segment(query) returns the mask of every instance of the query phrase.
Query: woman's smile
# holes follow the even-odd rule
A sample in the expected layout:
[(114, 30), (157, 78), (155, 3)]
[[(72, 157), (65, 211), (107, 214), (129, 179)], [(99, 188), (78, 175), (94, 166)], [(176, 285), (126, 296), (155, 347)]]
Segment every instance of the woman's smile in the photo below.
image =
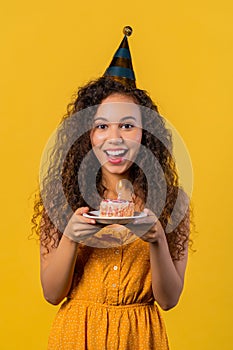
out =
[(120, 149), (110, 149), (104, 150), (105, 153), (107, 157), (108, 162), (112, 163), (113, 164), (119, 164), (123, 162), (127, 156), (128, 149), (122, 148)]

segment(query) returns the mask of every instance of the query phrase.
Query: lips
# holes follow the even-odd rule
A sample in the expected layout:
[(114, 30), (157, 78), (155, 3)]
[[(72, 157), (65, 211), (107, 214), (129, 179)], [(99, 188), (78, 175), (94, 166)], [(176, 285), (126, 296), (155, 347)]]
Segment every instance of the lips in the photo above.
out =
[(118, 164), (124, 161), (124, 157), (125, 155), (128, 151), (128, 149), (108, 149), (104, 151), (108, 158), (108, 161), (113, 164)]

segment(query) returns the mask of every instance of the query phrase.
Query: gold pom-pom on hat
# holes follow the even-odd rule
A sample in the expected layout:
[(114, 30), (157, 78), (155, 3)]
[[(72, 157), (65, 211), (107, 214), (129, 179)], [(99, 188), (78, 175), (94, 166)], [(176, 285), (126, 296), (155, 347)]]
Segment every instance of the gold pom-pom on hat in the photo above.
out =
[(123, 32), (126, 36), (130, 36), (131, 35), (133, 31), (132, 27), (128, 26), (126, 26), (123, 28)]

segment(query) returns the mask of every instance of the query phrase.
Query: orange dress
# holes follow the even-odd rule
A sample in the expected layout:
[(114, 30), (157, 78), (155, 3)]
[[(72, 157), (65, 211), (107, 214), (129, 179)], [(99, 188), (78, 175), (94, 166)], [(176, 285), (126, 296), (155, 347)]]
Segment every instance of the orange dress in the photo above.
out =
[(48, 345), (48, 350), (169, 350), (165, 327), (158, 308), (154, 301), (152, 290), (149, 251), (149, 244), (138, 238), (133, 238), (130, 243), (108, 248), (95, 248), (82, 245), (79, 250), (72, 288), (67, 300), (63, 303), (56, 316), (51, 330)]

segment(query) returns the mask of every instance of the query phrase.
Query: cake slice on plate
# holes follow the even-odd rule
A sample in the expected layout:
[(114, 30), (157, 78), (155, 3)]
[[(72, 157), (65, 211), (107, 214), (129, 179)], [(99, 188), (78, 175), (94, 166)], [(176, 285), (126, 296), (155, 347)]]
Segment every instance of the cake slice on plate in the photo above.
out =
[(113, 200), (107, 199), (103, 199), (100, 204), (100, 216), (103, 217), (130, 217), (134, 215), (134, 203), (131, 201), (120, 199)]

